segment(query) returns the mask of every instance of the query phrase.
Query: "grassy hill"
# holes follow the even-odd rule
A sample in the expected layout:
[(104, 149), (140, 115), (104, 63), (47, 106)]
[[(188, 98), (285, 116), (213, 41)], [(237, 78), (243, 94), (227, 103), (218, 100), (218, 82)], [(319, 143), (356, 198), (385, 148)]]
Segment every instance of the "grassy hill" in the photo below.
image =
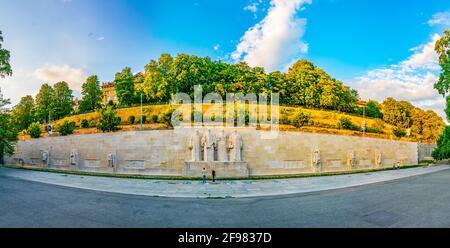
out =
[[(363, 117), (335, 111), (308, 109), (300, 107), (292, 107), (280, 106), (280, 130), (307, 132), (324, 133), (342, 135), (361, 136), (377, 138), (402, 140), (409, 141), (417, 141), (421, 138), (413, 133), (408, 137), (399, 138), (394, 135), (393, 131), (395, 127), (379, 119)], [(84, 134), (97, 133), (102, 132), (96, 129), (99, 118), (99, 113), (89, 113), (66, 117), (75, 123), (77, 127), (74, 134)], [(143, 126), (145, 130), (165, 129), (169, 128), (158, 120), (159, 114), (170, 109), (170, 105), (152, 105), (143, 107), (143, 115), (147, 116)], [(121, 119), (120, 131), (130, 131), (139, 130), (139, 125), (140, 107), (133, 107), (129, 108), (116, 109), (118, 115)], [(307, 124), (295, 127), (292, 123), (297, 113), (300, 113), (310, 116)], [(212, 111), (215, 105), (209, 105), (203, 104), (203, 114)], [(344, 118), (351, 122), (352, 128), (344, 128), (340, 123)], [(366, 122), (367, 129), (366, 133), (360, 132), (362, 121)], [(85, 128), (81, 128), (81, 121), (85, 119), (89, 122), (89, 127)], [(130, 116), (135, 116), (135, 123), (129, 125), (128, 120)], [(59, 120), (52, 123), (56, 128), (63, 120)], [(26, 134), (22, 134), (20, 138), (25, 139), (29, 138)], [(257, 127), (261, 130), (265, 127)]]

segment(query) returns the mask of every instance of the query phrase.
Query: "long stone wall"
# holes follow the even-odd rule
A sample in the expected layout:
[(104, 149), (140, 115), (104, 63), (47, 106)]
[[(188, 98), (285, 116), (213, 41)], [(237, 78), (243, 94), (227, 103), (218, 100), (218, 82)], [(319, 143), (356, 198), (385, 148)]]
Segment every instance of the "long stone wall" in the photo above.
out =
[[(264, 139), (261, 131), (250, 129), (238, 129), (237, 133), (242, 139), (242, 161), (232, 161), (231, 156), (225, 161), (193, 161), (192, 144), (191, 140), (195, 130), (181, 128), (174, 130), (164, 130), (129, 132), (124, 132), (44, 138), (19, 141), (14, 155), (6, 160), (10, 163), (23, 163), (28, 165), (43, 166), (62, 169), (130, 174), (184, 176), (200, 176), (203, 167), (210, 171), (215, 170), (218, 177), (255, 175), (271, 175), (342, 171), (386, 167), (391, 167), (396, 163), (400, 165), (413, 165), (418, 163), (419, 156), (426, 157), (431, 152), (428, 148), (424, 150), (418, 143), (358, 137), (296, 132), (279, 132), (277, 139)], [(234, 129), (225, 129), (226, 135), (230, 136)], [(43, 153), (48, 153), (48, 164), (43, 159)], [(213, 129), (212, 134), (218, 134), (223, 129)], [(206, 130), (201, 128), (200, 134), (203, 138)], [(204, 160), (202, 153), (200, 160)]]

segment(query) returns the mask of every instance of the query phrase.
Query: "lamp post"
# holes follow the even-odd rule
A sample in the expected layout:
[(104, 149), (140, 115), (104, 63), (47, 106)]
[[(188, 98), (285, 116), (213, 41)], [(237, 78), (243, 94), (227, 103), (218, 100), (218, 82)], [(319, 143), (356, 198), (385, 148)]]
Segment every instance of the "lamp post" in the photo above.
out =
[(140, 110), (140, 130), (144, 129), (143, 128), (143, 122), (142, 124), (143, 120), (143, 116), (142, 114), (143, 110), (143, 106), (142, 91), (139, 93), (141, 93), (140, 96), (140, 105), (141, 103)]

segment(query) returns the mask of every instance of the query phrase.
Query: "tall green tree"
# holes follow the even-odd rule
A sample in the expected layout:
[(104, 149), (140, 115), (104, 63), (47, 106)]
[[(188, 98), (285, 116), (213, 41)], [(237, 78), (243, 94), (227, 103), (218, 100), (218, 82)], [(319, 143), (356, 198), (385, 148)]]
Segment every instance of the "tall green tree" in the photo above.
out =
[(126, 67), (120, 72), (116, 73), (114, 83), (115, 81), (115, 86), (116, 92), (119, 102), (120, 105), (124, 106), (128, 106), (134, 103), (135, 97), (135, 93), (134, 95), (135, 90), (134, 85), (134, 76), (131, 71), (131, 68), (127, 67)]
[(73, 91), (69, 88), (69, 84), (63, 81), (59, 82), (54, 85), (54, 102), (53, 109), (54, 115), (53, 115), (55, 119), (61, 119), (64, 117), (70, 115), (73, 110), (73, 94), (72, 96)]
[(11, 76), (12, 74), (12, 70), (9, 60), (10, 62), (10, 52), (7, 50), (2, 48), (2, 44), (3, 40), (2, 32), (0, 29), (0, 78), (3, 78), (7, 76)]
[(56, 117), (55, 113), (53, 109), (55, 104), (54, 91), (54, 89), (48, 84), (42, 84), (39, 92), (36, 96), (35, 101), (35, 111), (37, 119), (42, 123), (47, 122), (51, 119), (55, 119)]
[(381, 111), (381, 107), (379, 103), (377, 101), (373, 100), (369, 100), (366, 107), (366, 114), (368, 117), (379, 118), (381, 119), (383, 116), (382, 112)]
[(441, 72), (438, 80), (434, 86), (437, 91), (444, 96), (449, 92), (450, 86), (450, 30), (445, 30), (443, 35), (435, 44), (435, 50), (439, 57), (439, 63), (441, 67)]
[(29, 95), (26, 96), (21, 98), (20, 102), (14, 107), (11, 113), (11, 119), (15, 126), (18, 130), (22, 130), (27, 129), (29, 125), (35, 121), (34, 110), (35, 106), (33, 97)]
[(0, 164), (4, 164), (4, 155), (9, 155), (13, 154), (14, 150), (15, 141), (17, 140), (17, 131), (11, 123), (10, 114), (9, 116), (8, 110), (4, 107), (10, 103), (9, 99), (4, 99), (0, 89)]
[(98, 78), (95, 74), (92, 76), (88, 77), (85, 83), (83, 83), (82, 88), (82, 99), (79, 108), (81, 112), (92, 112), (96, 110), (97, 109), (101, 108), (102, 94), (102, 92)]
[(403, 101), (398, 101), (391, 97), (388, 97), (382, 104), (383, 120), (388, 123), (395, 126), (402, 128), (410, 128), (412, 124), (412, 112), (415, 108), (409, 102)]

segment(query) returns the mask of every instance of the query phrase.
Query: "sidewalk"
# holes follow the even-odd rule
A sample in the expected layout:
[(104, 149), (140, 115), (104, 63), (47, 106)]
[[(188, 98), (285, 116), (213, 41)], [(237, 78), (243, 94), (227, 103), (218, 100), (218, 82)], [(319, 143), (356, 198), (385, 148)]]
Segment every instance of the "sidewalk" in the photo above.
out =
[(88, 176), (70, 175), (5, 168), (0, 168), (0, 176), (6, 176), (19, 179), (76, 188), (116, 193), (165, 197), (206, 198), (251, 197), (281, 195), (299, 193), (304, 193), (351, 187), (356, 186), (387, 181), (436, 172), (444, 170), (450, 169), (450, 165), (441, 165), (423, 168), (417, 168), (356, 174), (332, 176), (290, 179), (261, 180), (220, 181), (213, 184), (211, 183), (203, 184), (199, 181), (182, 181), (148, 180), (96, 177)]

